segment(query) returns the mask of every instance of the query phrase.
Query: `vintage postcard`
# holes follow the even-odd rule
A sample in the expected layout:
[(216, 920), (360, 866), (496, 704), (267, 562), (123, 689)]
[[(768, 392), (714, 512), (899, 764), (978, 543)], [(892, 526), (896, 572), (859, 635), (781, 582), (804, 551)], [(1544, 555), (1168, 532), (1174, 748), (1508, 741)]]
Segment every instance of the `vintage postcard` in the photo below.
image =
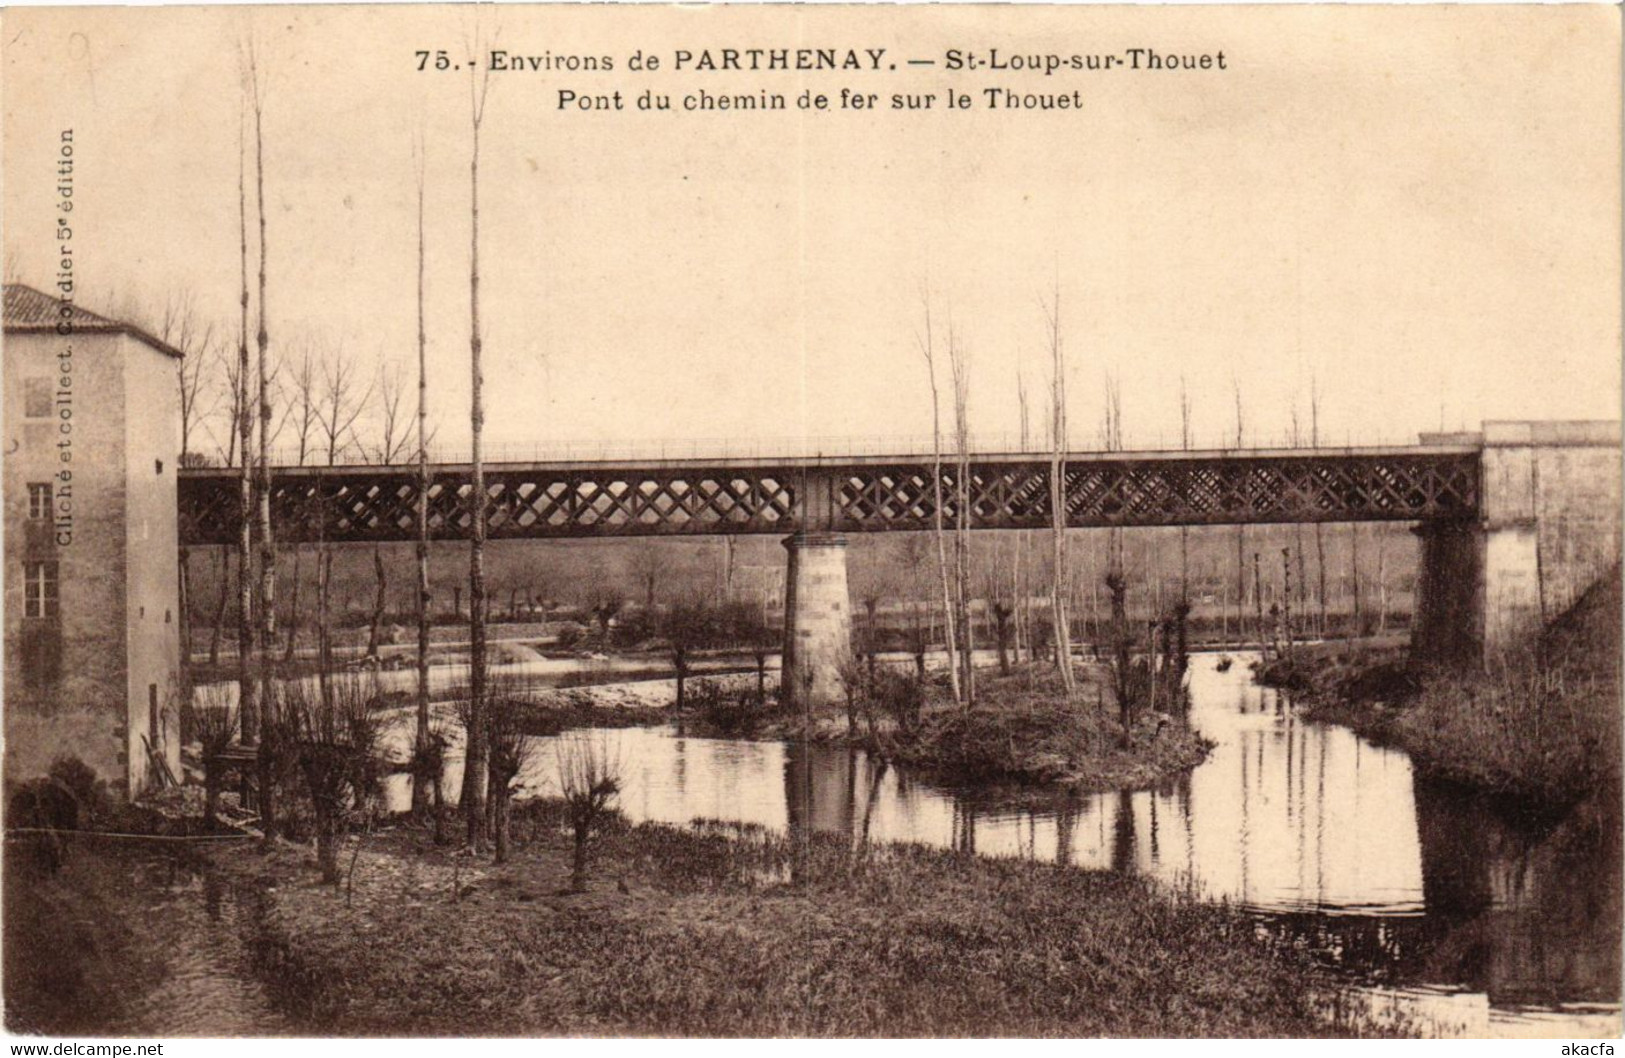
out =
[(1621, 1029), (1621, 15), (1618, 7), (464, 6), (28, 7), (4, 11), (4, 1030), (38, 1038), (321, 1037), (1619, 1037)]

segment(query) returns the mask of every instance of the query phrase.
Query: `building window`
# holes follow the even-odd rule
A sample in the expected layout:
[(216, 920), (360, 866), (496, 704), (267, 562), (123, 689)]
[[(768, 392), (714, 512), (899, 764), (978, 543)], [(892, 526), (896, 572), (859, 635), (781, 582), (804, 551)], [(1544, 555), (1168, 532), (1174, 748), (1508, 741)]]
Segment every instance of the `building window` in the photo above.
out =
[(56, 617), (58, 610), (58, 563), (53, 561), (25, 563), (25, 618), (43, 618)]
[(24, 401), (24, 418), (50, 418), (52, 414), (52, 380), (48, 377), (25, 378)]
[(52, 491), (52, 484), (46, 483), (30, 482), (28, 486), (28, 517), (32, 520), (40, 520), (47, 519), (51, 516)]

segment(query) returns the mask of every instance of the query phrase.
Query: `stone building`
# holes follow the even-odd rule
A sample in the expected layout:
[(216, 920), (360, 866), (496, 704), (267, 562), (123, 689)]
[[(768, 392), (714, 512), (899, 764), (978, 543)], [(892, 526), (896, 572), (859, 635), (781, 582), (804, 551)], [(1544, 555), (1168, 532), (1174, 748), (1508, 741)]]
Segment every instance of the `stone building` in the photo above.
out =
[(180, 677), (176, 478), (179, 444), (178, 350), (134, 326), (103, 317), (25, 285), (4, 287), (4, 613), (5, 617), (4, 774), (8, 784), (39, 776), (59, 756), (77, 756), (126, 797), (138, 795), (153, 784), (153, 755), (161, 755), (178, 775)]

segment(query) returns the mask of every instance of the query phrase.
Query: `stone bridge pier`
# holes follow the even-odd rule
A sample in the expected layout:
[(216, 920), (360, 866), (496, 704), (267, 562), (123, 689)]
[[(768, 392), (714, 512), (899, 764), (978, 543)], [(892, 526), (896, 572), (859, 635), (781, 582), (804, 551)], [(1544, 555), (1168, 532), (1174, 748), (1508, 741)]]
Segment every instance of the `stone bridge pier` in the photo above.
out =
[(782, 658), (781, 697), (792, 706), (822, 705), (845, 699), (840, 672), (850, 657), (851, 619), (847, 571), (847, 537), (829, 532), (797, 532), (783, 541), (788, 553), (784, 645)]
[(1529, 648), (1544, 624), (1560, 616), (1604, 576), (1614, 575), (1621, 553), (1621, 438), (1619, 422), (1487, 422), (1481, 434), (1423, 435), (1423, 443), (1481, 443), (1478, 514), (1473, 519), (1424, 521), (1417, 530), (1422, 542), (1412, 649), (1418, 659), (1484, 665)]
[(782, 540), (787, 552), (784, 643), (782, 653), (781, 700), (793, 707), (817, 706), (845, 700), (841, 673), (851, 656), (851, 617), (847, 570), (847, 536), (831, 530), (836, 510), (834, 475), (811, 467), (799, 476), (799, 492), (803, 506), (803, 528)]

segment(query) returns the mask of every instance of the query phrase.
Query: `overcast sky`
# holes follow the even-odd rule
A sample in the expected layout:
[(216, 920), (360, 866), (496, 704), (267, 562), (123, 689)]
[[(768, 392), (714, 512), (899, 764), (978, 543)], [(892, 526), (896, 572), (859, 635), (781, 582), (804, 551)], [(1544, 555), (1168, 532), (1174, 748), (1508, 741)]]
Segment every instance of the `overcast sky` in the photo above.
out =
[[(1531, 9), (703, 9), (507, 9), (486, 13), (482, 29), (509, 52), (613, 56), (616, 72), (494, 74), (484, 135), (482, 194), (489, 436), (495, 441), (929, 433), (930, 409), (917, 342), (926, 287), (972, 357), (973, 429), (1015, 431), (1019, 364), (1040, 424), (1048, 370), (1041, 299), (1059, 282), (1078, 441), (1095, 437), (1103, 374), (1120, 375), (1125, 433), (1131, 446), (1178, 440), (1178, 377), (1189, 378), (1200, 441), (1234, 431), (1232, 377), (1242, 383), (1250, 437), (1280, 439), (1317, 377), (1326, 439), (1359, 443), (1496, 418), (1617, 418), (1620, 399), (1619, 19), (1602, 6)], [(5, 250), (12, 275), (43, 286), (54, 272), (55, 160), (61, 128), (75, 130), (75, 252), (86, 292), (157, 304), (184, 290), (225, 327), (236, 320), (239, 42), (254, 39), (268, 80), (264, 115), (272, 344), (311, 340), (365, 360), (415, 355), (415, 136), (427, 142), (430, 369), (443, 442), (467, 439), (468, 72), (417, 73), (416, 49), (472, 53), (470, 10), (370, 8), (7, 10), (5, 17)], [(936, 92), (936, 108), (923, 113), (583, 114), (555, 110), (556, 90), (691, 93), (838, 91)], [(728, 47), (885, 48), (898, 69), (871, 73), (628, 73), (627, 54)], [(1001, 74), (944, 71), (946, 48), (1017, 53), (1225, 52), (1225, 72)], [(941, 94), (990, 86), (1082, 94), (1081, 111), (945, 113)]]

